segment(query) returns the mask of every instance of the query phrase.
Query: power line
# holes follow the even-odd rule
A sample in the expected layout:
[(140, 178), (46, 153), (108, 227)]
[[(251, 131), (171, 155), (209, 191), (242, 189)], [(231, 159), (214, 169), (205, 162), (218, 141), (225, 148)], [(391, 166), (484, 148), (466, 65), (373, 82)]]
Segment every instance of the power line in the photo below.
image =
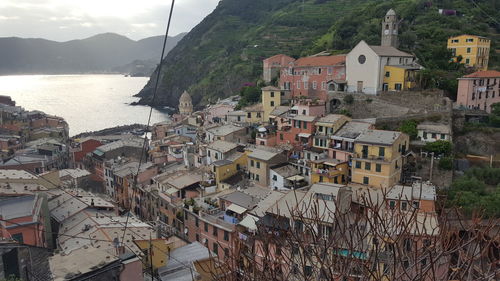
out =
[[(152, 116), (153, 107), (156, 97), (162, 68), (166, 45), (168, 39), (169, 31), (175, 3), (175, 0), (172, 0), (168, 18), (167, 25), (163, 42), (162, 50), (160, 58), (160, 62), (158, 67), (154, 90), (152, 99), (150, 103), (150, 109), (147, 124), (147, 128), (149, 128)], [(144, 155), (146, 150), (147, 140), (147, 136), (145, 136), (140, 158), (136, 174), (134, 178), (133, 189), (132, 196), (130, 200), (130, 205), (127, 214), (127, 218), (125, 224), (125, 230), (127, 228), (130, 214), (130, 210), (132, 203), (134, 199), (137, 188), (137, 181)], [(122, 242), (125, 237), (125, 231), (124, 232), (122, 238)]]
[(491, 16), (478, 5), (475, 1), (476, 0), (471, 0), (471, 1), (481, 12), (492, 20), (497, 24), (500, 24), (500, 22), (498, 22), (495, 18)]

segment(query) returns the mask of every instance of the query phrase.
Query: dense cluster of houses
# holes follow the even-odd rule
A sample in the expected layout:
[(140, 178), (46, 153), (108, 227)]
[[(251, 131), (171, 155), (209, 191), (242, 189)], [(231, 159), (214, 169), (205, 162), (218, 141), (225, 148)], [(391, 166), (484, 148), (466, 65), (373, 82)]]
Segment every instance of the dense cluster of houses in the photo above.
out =
[[(322, 54), (296, 59), (280, 54), (263, 61), (264, 81), (277, 85), (261, 88), (261, 102), (239, 109), (237, 96), (219, 101), (195, 112), (190, 95), (185, 91), (179, 99), (179, 112), (166, 121), (152, 125), (150, 138), (124, 134), (68, 139), (68, 127), (64, 120), (38, 112), (26, 112), (7, 99), (0, 98), (2, 135), (0, 141), (4, 161), (0, 165), (0, 235), (6, 242), (0, 245), (3, 260), (15, 258), (18, 262), (7, 264), (0, 278), (13, 274), (22, 278), (33, 273), (57, 280), (144, 280), (144, 271), (162, 280), (214, 280), (214, 265), (226, 265), (216, 273), (225, 274), (254, 261), (256, 270), (266, 270), (269, 262), (292, 279), (319, 278), (324, 274), (313, 261), (303, 265), (294, 258), (294, 250), (271, 245), (262, 234), (291, 231), (333, 240), (336, 217), (357, 218), (356, 223), (368, 232), (374, 215), (389, 219), (396, 215), (409, 220), (404, 229), (394, 221), (385, 225), (404, 238), (396, 240), (388, 233), (362, 237), (353, 248), (338, 244), (330, 254), (365, 260), (383, 243), (386, 249), (399, 242), (408, 253), (402, 264), (417, 264), (416, 272), (427, 266), (425, 257), (412, 258), (412, 249), (430, 246), (430, 241), (441, 233), (436, 212), (436, 187), (405, 171), (413, 155), (409, 136), (401, 132), (376, 129), (374, 119), (356, 119), (333, 112), (331, 93), (361, 92), (374, 95), (382, 91), (404, 91), (416, 88), (415, 74), (421, 67), (414, 56), (398, 50), (398, 19), (391, 8), (382, 21), (382, 46), (371, 46), (362, 41), (346, 55)], [(500, 98), (498, 88), (499, 74), (485, 70), (466, 76), (459, 81), (459, 104), (470, 107), (483, 107), (477, 100)], [(438, 124), (419, 124), (418, 139), (423, 142), (452, 139), (449, 127)], [(382, 258), (373, 270), (382, 276), (399, 268)], [(48, 262), (34, 265), (25, 261), (26, 253), (48, 257)], [(436, 274), (445, 274), (452, 260), (440, 261)], [(24, 250), (13, 251), (14, 240), (23, 244)], [(346, 280), (358, 280), (360, 272), (344, 276)], [(314, 225), (307, 231), (303, 229), (305, 224)], [(50, 257), (46, 249), (56, 250)], [(482, 67), (488, 61), (481, 57)]]

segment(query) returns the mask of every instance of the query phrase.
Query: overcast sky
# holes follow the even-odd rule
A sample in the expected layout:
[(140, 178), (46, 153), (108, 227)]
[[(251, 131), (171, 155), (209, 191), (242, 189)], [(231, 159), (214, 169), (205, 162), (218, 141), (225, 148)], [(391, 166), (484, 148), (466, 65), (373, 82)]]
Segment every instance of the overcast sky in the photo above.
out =
[[(164, 34), (171, 1), (167, 0), (0, 0), (0, 37), (46, 38), (51, 40), (62, 41), (85, 38), (99, 33), (112, 32), (124, 35), (135, 40), (147, 37)], [(219, 0), (176, 0), (170, 32), (170, 36), (189, 31), (215, 8)]]

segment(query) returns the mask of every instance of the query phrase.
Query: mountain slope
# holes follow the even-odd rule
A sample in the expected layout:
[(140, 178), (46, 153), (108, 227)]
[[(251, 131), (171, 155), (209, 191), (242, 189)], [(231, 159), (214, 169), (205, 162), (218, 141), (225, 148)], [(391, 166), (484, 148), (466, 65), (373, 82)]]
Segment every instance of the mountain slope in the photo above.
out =
[[(25, 39), (12, 37), (6, 38), (0, 38), (0, 75), (11, 74), (65, 74), (72, 73), (105, 72), (111, 71), (115, 67), (124, 65), (136, 60), (158, 59), (161, 49), (163, 36), (157, 36), (136, 41), (120, 35), (111, 33), (104, 33), (80, 40), (73, 40), (65, 42), (58, 42), (42, 39)], [(169, 39), (167, 51), (173, 48), (178, 41), (182, 38), (184, 33)]]
[[(380, 44), (380, 23), (387, 10), (392, 7), (404, 18), (400, 31), (402, 49), (414, 52), (422, 58), (422, 63), (427, 66), (447, 64), (445, 44), (448, 36), (463, 33), (472, 33), (492, 37), (492, 50), (498, 48), (498, 27), (492, 18), (500, 18), (497, 0), (476, 1), (491, 13), (488, 17), (470, 1), (462, 0), (444, 0), (440, 1), (408, 0), (381, 1), (373, 0), (222, 0), (214, 11), (181, 40), (165, 59), (158, 94), (155, 105), (177, 106), (179, 95), (186, 89), (191, 93), (195, 104), (203, 104), (221, 97), (235, 94), (243, 83), (256, 81), (260, 77), (262, 59), (279, 53), (284, 53), (293, 56), (307, 55), (327, 49), (334, 52), (346, 52), (362, 39), (372, 44)], [(157, 74), (153, 74), (149, 82), (139, 94), (142, 104), (151, 104), (152, 88)], [(450, 17), (438, 15), (438, 8), (455, 9), (467, 14), (462, 17)], [(498, 64), (497, 56), (493, 55), (490, 65)]]

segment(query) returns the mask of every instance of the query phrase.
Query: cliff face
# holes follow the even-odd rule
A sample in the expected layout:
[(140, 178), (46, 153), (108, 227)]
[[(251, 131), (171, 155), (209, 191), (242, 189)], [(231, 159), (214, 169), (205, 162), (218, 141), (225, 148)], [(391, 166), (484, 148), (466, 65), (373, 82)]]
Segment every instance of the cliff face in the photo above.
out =
[[(498, 48), (500, 40), (498, 33), (500, 27), (483, 15), (482, 11), (466, 0), (433, 1), (407, 0), (394, 1), (358, 0), (222, 0), (214, 11), (184, 37), (165, 58), (155, 105), (177, 106), (179, 97), (185, 89), (190, 92), (194, 104), (204, 104), (218, 98), (236, 94), (244, 82), (257, 82), (262, 73), (262, 59), (281, 53), (296, 57), (328, 50), (334, 53), (345, 53), (362, 39), (371, 44), (380, 44), (381, 21), (388, 9), (394, 8), (403, 21), (400, 30), (401, 49), (416, 54), (426, 68), (449, 70), (446, 46), (446, 39), (450, 36), (465, 33), (487, 36), (492, 39), (492, 49)], [(156, 73), (153, 73), (149, 82), (137, 96), (141, 97), (140, 104), (151, 104)], [(500, 4), (495, 0), (486, 0), (481, 3), (483, 9), (491, 11), (491, 17), (500, 16)], [(438, 13), (438, 9), (442, 8), (455, 9), (465, 14), (464, 16), (443, 16)], [(490, 68), (499, 67), (499, 55), (493, 50), (490, 55)]]
[[(336, 17), (361, 0), (313, 1), (291, 0), (222, 0), (213, 12), (185, 36), (167, 56), (164, 61), (158, 95), (154, 104), (176, 106), (183, 91), (188, 90), (192, 96), (194, 105), (235, 94), (244, 82), (254, 82), (262, 73), (261, 59), (280, 53), (298, 56), (311, 45), (314, 39), (326, 33)], [(156, 74), (152, 74), (152, 78), (146, 86), (138, 95), (142, 98), (140, 103), (146, 104), (150, 103)]]

